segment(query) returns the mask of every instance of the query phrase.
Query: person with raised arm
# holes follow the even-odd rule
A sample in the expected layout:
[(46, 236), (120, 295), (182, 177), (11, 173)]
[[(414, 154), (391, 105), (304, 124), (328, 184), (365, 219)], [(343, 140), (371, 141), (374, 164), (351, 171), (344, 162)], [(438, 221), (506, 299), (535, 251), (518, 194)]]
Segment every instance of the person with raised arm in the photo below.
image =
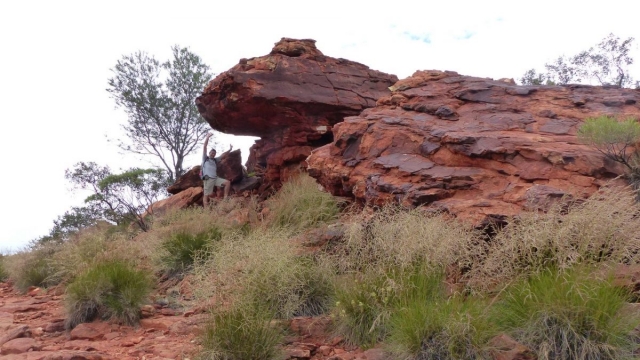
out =
[(221, 158), (232, 150), (232, 146), (231, 144), (229, 150), (225, 152), (218, 157), (216, 157), (216, 150), (213, 149), (207, 153), (208, 141), (212, 135), (210, 132), (206, 137), (204, 144), (201, 170), (204, 183), (204, 189), (203, 204), (206, 209), (209, 205), (209, 196), (214, 192), (215, 186), (224, 187), (224, 200), (228, 197), (230, 186), (230, 181), (217, 176), (217, 165)]

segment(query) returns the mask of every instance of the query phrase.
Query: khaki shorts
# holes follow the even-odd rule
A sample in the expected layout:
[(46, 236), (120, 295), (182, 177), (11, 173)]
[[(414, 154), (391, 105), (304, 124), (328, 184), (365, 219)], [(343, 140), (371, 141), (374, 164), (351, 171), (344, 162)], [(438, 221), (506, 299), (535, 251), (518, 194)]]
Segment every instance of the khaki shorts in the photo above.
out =
[(215, 177), (217, 178), (211, 178), (204, 180), (204, 195), (206, 196), (212, 194), (214, 190), (214, 187), (218, 186), (220, 187), (224, 185), (224, 184), (227, 180), (223, 178), (219, 177)]

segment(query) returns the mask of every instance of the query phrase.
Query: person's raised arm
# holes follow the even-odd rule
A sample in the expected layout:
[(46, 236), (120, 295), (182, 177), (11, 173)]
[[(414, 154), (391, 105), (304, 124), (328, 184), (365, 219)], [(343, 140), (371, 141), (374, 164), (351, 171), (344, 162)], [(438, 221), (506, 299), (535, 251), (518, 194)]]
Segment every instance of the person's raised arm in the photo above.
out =
[(203, 159), (207, 157), (208, 153), (207, 149), (208, 145), (209, 138), (213, 135), (210, 133), (209, 132), (206, 136), (203, 149)]
[(229, 150), (228, 150), (222, 154), (220, 155), (222, 156), (227, 154), (232, 151), (232, 147), (233, 148), (231, 144), (230, 143), (230, 147)]

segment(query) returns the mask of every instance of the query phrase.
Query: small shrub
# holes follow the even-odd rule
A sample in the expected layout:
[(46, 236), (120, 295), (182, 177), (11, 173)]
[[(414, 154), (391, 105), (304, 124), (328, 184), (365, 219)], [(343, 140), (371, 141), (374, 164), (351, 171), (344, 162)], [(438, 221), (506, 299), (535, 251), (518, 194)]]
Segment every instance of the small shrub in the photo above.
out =
[(449, 298), (445, 296), (442, 272), (421, 272), (413, 273), (408, 280), (405, 291), (397, 297), (392, 316), (389, 321), (389, 335), (386, 341), (386, 348), (395, 358), (412, 359), (476, 359), (485, 358), (484, 346), (491, 336), (495, 334), (494, 326), (490, 322), (486, 314), (487, 305), (480, 299), (464, 298), (457, 296)]
[(521, 281), (506, 290), (492, 317), (494, 322), (520, 342), (535, 350), (539, 359), (574, 359), (578, 360), (587, 359), (631, 359), (637, 346), (632, 335), (632, 330), (640, 324), (640, 320), (636, 312), (624, 311), (628, 294), (623, 290), (612, 286), (609, 280), (595, 278), (589, 275), (590, 271), (581, 268), (564, 272), (553, 270), (546, 270), (528, 280)]
[(207, 245), (214, 241), (220, 240), (222, 236), (222, 232), (216, 227), (214, 227), (205, 232), (198, 233), (194, 235), (186, 232), (179, 232), (173, 235), (161, 243), (161, 247), (164, 252), (161, 261), (170, 274), (181, 273), (188, 270), (192, 267), (198, 253), (204, 250)]
[(268, 311), (259, 310), (252, 306), (244, 306), (240, 305), (226, 311), (217, 311), (212, 314), (210, 322), (205, 328), (202, 337), (203, 349), (197, 358), (204, 360), (266, 360), (279, 358), (279, 345), (284, 337), (284, 332), (274, 320)]
[(67, 288), (67, 328), (74, 328), (78, 323), (89, 322), (96, 318), (109, 319), (132, 325), (138, 322), (140, 314), (140, 308), (152, 288), (149, 277), (143, 271), (134, 269), (132, 266), (120, 261), (109, 261), (94, 265), (83, 274), (77, 277)]
[(315, 180), (306, 174), (300, 174), (286, 182), (282, 187), (268, 202), (268, 206), (271, 211), (272, 217), (271, 223), (279, 227), (289, 227), (296, 230), (306, 229), (335, 219), (339, 213), (338, 201), (330, 194), (319, 189), (319, 186)]

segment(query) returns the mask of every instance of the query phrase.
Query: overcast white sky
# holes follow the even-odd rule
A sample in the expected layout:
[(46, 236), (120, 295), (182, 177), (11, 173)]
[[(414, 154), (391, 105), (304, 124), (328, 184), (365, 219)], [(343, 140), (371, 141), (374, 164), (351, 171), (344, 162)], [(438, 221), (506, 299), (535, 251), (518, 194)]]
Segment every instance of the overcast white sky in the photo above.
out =
[[(105, 90), (111, 69), (122, 55), (144, 50), (162, 60), (169, 58), (171, 45), (187, 46), (202, 57), (215, 74), (225, 71), (244, 58), (266, 55), (281, 37), (312, 38), (325, 55), (358, 61), (374, 69), (404, 77), (423, 69), (453, 70), (462, 74), (494, 78), (511, 77), (518, 79), (526, 70), (534, 67), (543, 71), (543, 64), (562, 54), (571, 55), (594, 45), (611, 32), (623, 38), (640, 36), (640, 25), (633, 0), (590, 3), (583, 1), (410, 1), (375, 2), (371, 1), (255, 1), (123, 0), (95, 1), (34, 0), (30, 1), (3, 1), (0, 5), (0, 149), (3, 156), (0, 177), (0, 251), (16, 250), (35, 238), (47, 233), (56, 217), (73, 205), (80, 205), (85, 195), (70, 193), (63, 171), (79, 161), (93, 161), (117, 169), (150, 164), (132, 155), (121, 154), (105, 139), (122, 137), (119, 127), (126, 119), (123, 111), (114, 108), (114, 103)], [(226, 148), (230, 142), (241, 148), (245, 157), (253, 140), (222, 137), (217, 140)], [(634, 64), (633, 75), (640, 78), (639, 64)], [(636, 40), (633, 57), (640, 62)], [(186, 166), (198, 165), (197, 155)]]

